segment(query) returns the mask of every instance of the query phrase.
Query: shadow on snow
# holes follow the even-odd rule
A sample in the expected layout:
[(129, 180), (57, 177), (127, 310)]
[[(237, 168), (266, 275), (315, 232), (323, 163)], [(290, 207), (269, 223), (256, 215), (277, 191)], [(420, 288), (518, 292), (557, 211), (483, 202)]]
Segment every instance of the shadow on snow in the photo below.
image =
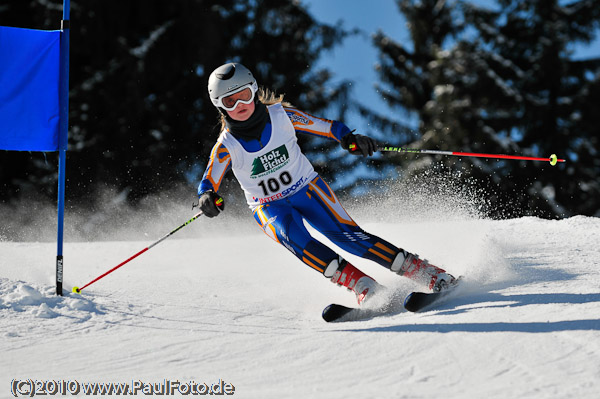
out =
[[(376, 332), (435, 332), (439, 333), (462, 332), (515, 332), (540, 333), (587, 330), (600, 331), (600, 319), (583, 319), (581, 320), (571, 320), (547, 322), (493, 322), (471, 323), (436, 323), (400, 325), (347, 330), (359, 332), (365, 331)], [(516, 308), (521, 306), (558, 304), (573, 305), (600, 302), (600, 293), (584, 294), (570, 294), (566, 293), (546, 294), (522, 294), (510, 295), (494, 293), (484, 293), (486, 294), (467, 295), (457, 298), (453, 298), (433, 311), (436, 316), (443, 315), (459, 315), (476, 309), (497, 307)], [(402, 317), (402, 314), (397, 314), (393, 317)]]

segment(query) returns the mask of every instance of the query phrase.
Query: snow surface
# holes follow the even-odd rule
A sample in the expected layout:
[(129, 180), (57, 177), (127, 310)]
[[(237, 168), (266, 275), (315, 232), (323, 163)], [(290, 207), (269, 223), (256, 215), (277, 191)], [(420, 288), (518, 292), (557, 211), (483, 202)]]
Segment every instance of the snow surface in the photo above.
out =
[[(362, 227), (430, 260), (456, 275), (466, 276), (464, 292), (435, 310), (416, 314), (403, 312), (364, 321), (330, 324), (321, 321), (322, 308), (332, 302), (354, 305), (354, 296), (327, 281), (268, 238), (246, 217), (201, 218), (186, 228), (186, 234), (175, 235), (83, 291), (81, 295), (69, 293), (73, 285), (81, 286), (128, 258), (186, 220), (179, 217), (148, 231), (137, 231), (137, 239), (108, 241), (77, 241), (65, 243), (65, 297), (54, 296), (54, 242), (0, 242), (0, 398), (8, 398), (11, 379), (74, 380), (81, 382), (161, 382), (165, 379), (213, 383), (222, 380), (235, 385), (235, 398), (567, 398), (598, 397), (600, 390), (600, 218), (578, 216), (558, 221), (529, 218), (496, 221), (467, 216), (425, 219), (397, 218), (379, 219), (351, 212)], [(419, 286), (367, 261), (346, 255), (354, 263), (382, 283), (407, 293)]]

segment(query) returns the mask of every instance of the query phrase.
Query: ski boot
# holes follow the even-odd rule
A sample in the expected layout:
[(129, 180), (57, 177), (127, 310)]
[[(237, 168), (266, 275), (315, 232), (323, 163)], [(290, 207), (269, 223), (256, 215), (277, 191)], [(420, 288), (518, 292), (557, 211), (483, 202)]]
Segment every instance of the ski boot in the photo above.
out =
[(431, 264), (425, 259), (419, 259), (418, 255), (409, 253), (403, 250), (395, 257), (390, 270), (398, 274), (429, 286), (427, 287), (434, 292), (439, 292), (453, 285), (457, 282), (456, 278), (442, 269)]
[(325, 277), (331, 278), (332, 282), (340, 286), (346, 287), (349, 290), (354, 292), (356, 296), (358, 304), (361, 305), (364, 301), (373, 296), (379, 287), (381, 287), (375, 280), (358, 269), (344, 259), (340, 258), (340, 259), (334, 259), (328, 266), (324, 272)]

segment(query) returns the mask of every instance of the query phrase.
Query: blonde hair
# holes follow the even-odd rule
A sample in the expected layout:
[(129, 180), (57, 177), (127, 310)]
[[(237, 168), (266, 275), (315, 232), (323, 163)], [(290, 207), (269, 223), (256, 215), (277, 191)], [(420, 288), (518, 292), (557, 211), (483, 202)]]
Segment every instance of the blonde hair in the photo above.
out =
[[(267, 106), (279, 103), (286, 107), (291, 107), (293, 106), (290, 102), (284, 101), (285, 94), (277, 94), (273, 91), (267, 88), (260, 87), (257, 93), (258, 101)], [(226, 125), (225, 116), (222, 112), (219, 113), (220, 129), (221, 131), (225, 129)]]
[(292, 107), (292, 104), (284, 100), (285, 93), (278, 95), (272, 90), (261, 87), (258, 91), (257, 95), (260, 102), (266, 105), (272, 105), (277, 103), (281, 103), (284, 107)]

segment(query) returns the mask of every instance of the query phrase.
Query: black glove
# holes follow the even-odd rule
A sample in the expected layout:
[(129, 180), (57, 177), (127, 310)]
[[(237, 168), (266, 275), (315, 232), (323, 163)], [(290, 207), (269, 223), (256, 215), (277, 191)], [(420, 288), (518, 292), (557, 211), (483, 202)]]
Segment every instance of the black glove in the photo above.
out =
[(348, 150), (351, 154), (356, 155), (362, 155), (365, 157), (373, 155), (377, 148), (376, 142), (372, 139), (366, 136), (358, 134), (353, 134), (352, 132), (341, 138), (341, 145), (343, 149)]
[(218, 216), (220, 212), (224, 210), (224, 203), (223, 198), (216, 193), (212, 191), (207, 191), (202, 194), (199, 198), (199, 206), (204, 215), (210, 218)]

